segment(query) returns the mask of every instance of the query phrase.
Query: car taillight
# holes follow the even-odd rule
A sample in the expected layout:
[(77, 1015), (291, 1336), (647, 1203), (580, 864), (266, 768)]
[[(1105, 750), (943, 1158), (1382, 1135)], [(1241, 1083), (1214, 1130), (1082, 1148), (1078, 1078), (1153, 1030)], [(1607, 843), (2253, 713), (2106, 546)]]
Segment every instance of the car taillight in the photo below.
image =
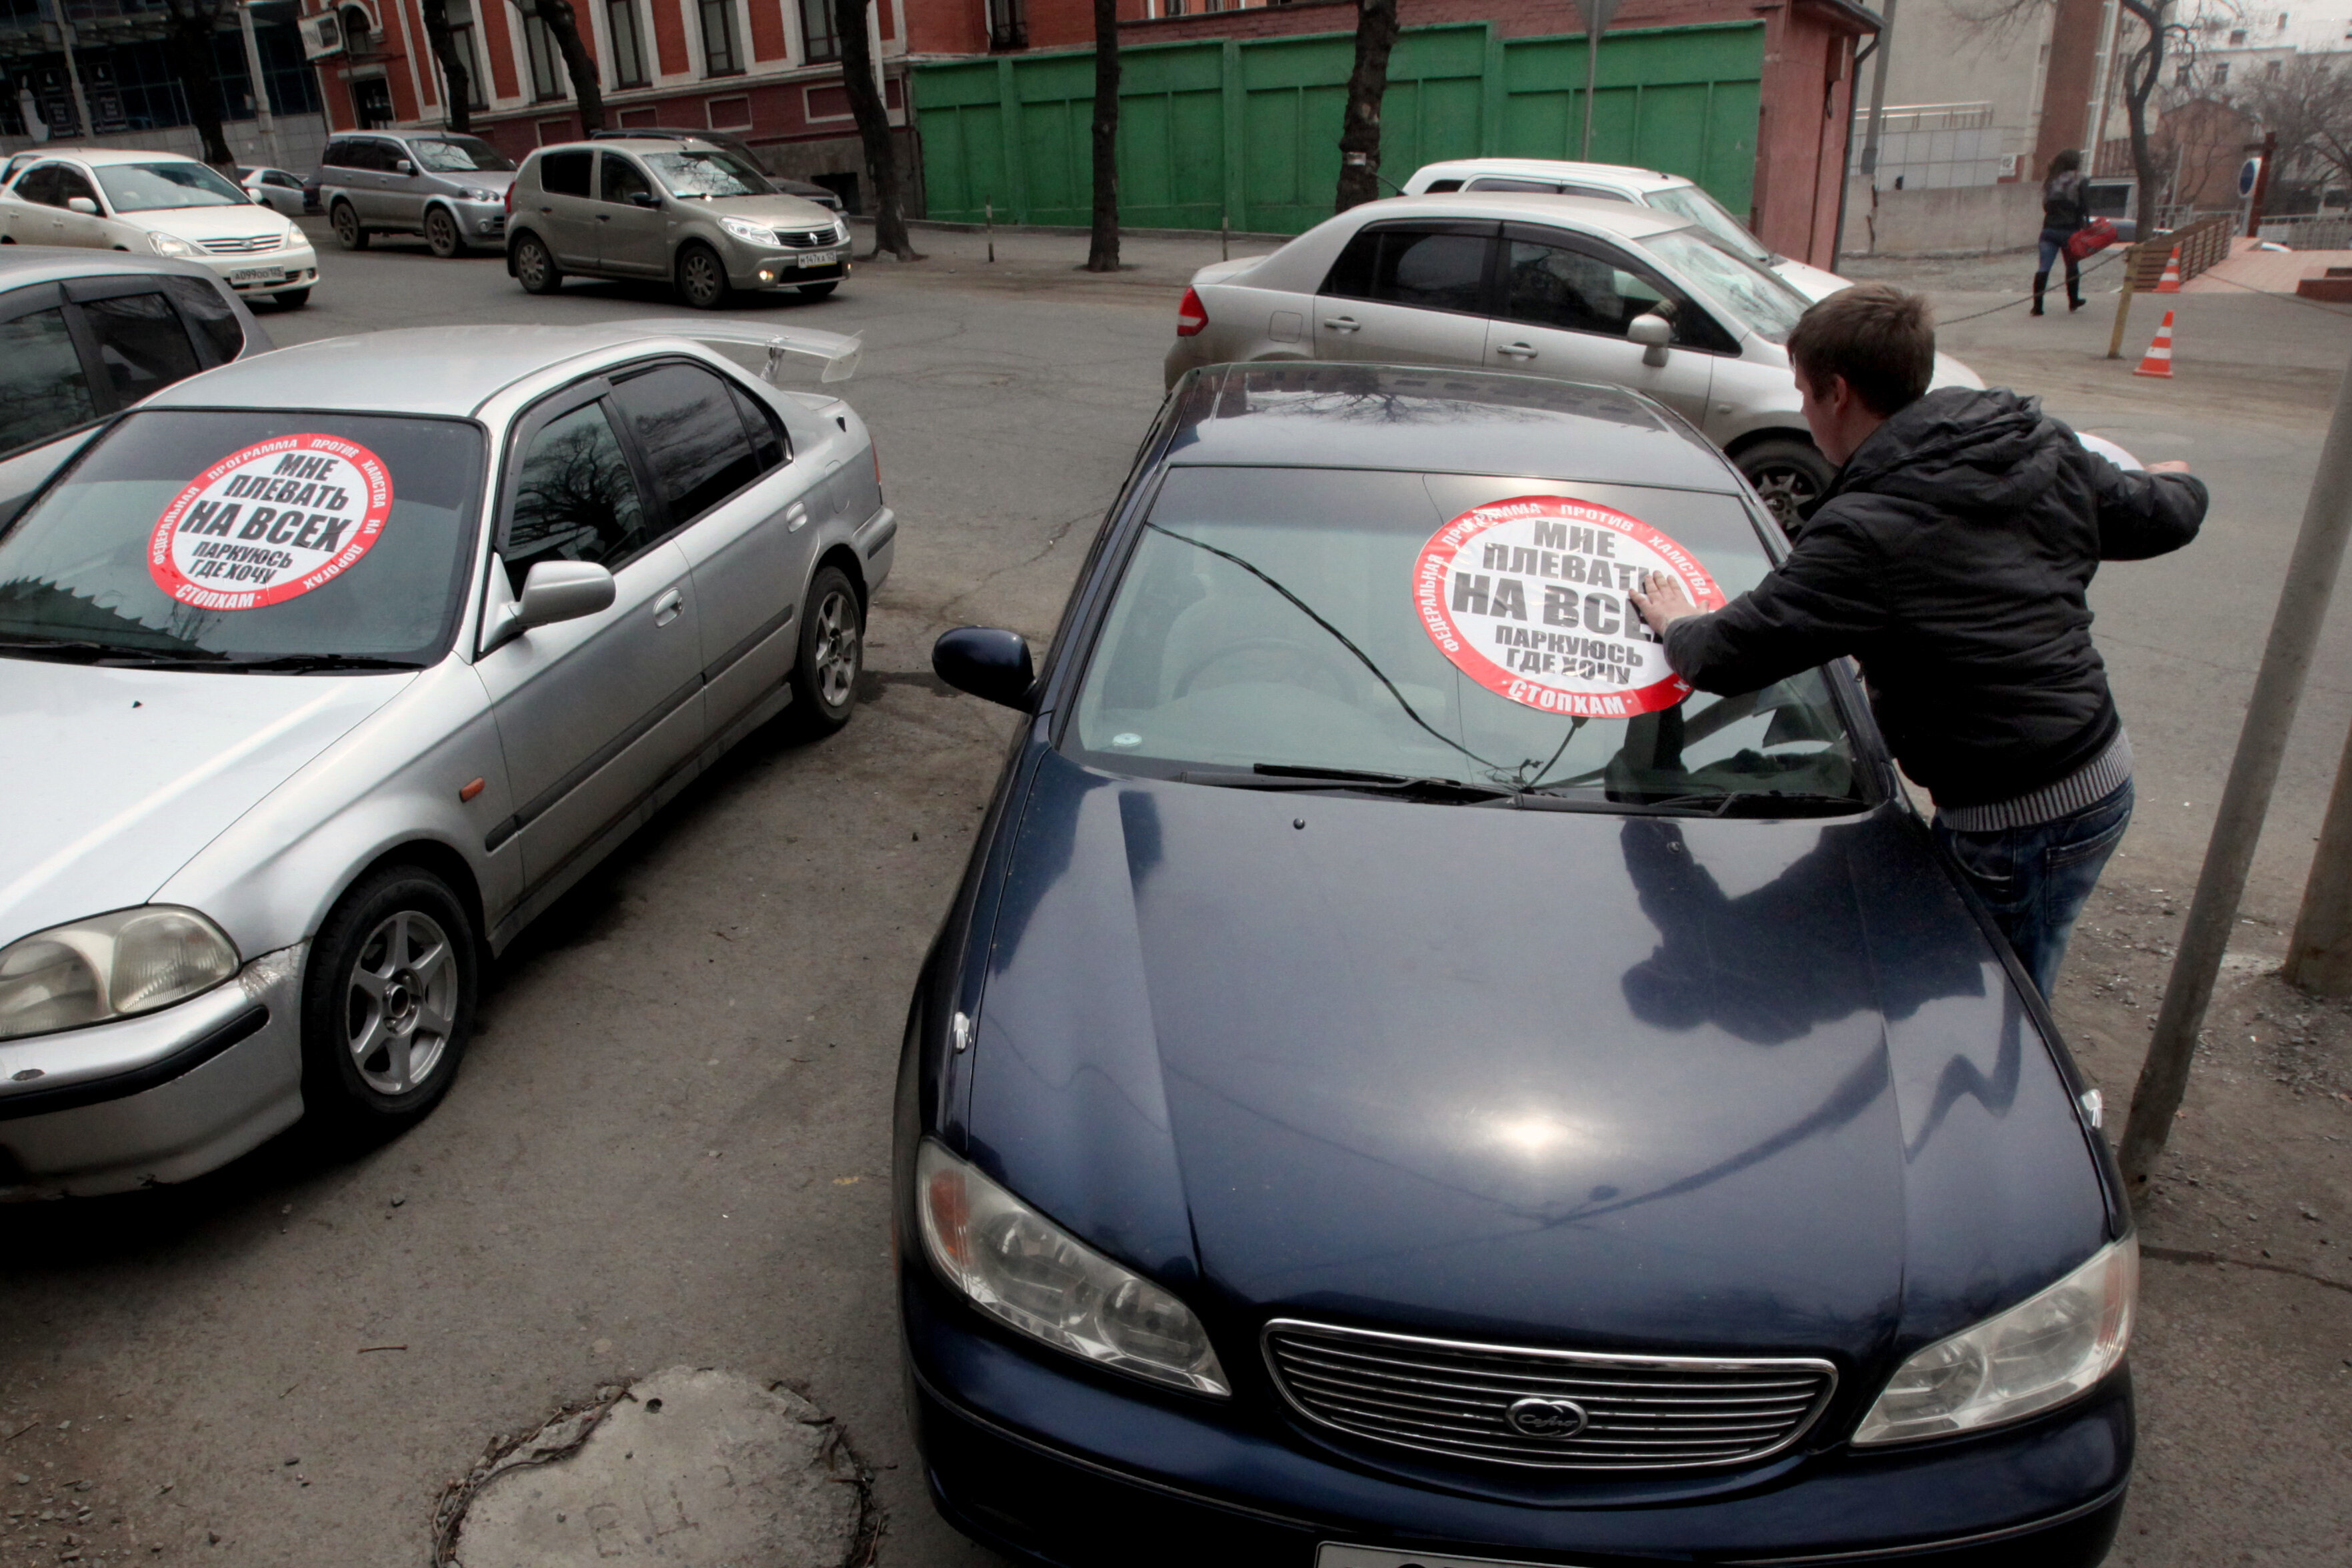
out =
[(513, 185), (510, 181), (503, 195), (503, 210), (510, 218), (513, 208), (514, 199)]
[(882, 473), (879, 463), (878, 451), (878, 445), (869, 443), (869, 450), (871, 454), (876, 482), (878, 494), (882, 482)]
[(1205, 309), (1195, 289), (1188, 287), (1180, 303), (1178, 314), (1177, 333), (1181, 338), (1198, 334), (1209, 324)]

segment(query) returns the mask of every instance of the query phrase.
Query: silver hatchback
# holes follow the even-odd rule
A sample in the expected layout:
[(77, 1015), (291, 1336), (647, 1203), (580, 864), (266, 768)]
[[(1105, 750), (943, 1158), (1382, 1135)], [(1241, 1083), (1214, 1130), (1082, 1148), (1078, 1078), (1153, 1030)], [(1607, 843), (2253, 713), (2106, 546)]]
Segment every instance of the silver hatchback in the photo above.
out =
[(378, 233), (422, 234), (436, 257), (462, 257), (469, 248), (499, 247), (505, 232), (506, 198), (515, 164), (490, 143), (474, 136), (442, 132), (375, 132), (337, 136), (325, 149), (319, 175), (320, 198), (340, 245), (348, 250), (363, 248)]
[(719, 310), (734, 290), (785, 290), (811, 300), (828, 296), (851, 271), (847, 222), (814, 203), (779, 192), (762, 174), (729, 149), (711, 144), (651, 137), (564, 144), (535, 150), (516, 174), (509, 228), (508, 268), (529, 293), (554, 293), (566, 274), (669, 280), (684, 302), (698, 309)]

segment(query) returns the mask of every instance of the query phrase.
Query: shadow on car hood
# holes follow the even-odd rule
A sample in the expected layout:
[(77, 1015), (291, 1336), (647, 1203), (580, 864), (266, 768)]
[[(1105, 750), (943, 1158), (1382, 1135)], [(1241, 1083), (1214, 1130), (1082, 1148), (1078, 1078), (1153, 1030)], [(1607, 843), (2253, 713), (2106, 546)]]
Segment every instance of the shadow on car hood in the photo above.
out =
[(1899, 1321), (1957, 1323), (2036, 1287), (2099, 1244), (2103, 1200), (2062, 1078), (1992, 952), (1907, 816), (1780, 822), (1529, 812), (1105, 779), (1051, 754), (1042, 760), (994, 930), (967, 1122), (974, 1154), (1033, 1203), (1116, 1255), (1245, 1312), (1601, 1348), (1806, 1348), (1865, 1358), (1881, 1352)]

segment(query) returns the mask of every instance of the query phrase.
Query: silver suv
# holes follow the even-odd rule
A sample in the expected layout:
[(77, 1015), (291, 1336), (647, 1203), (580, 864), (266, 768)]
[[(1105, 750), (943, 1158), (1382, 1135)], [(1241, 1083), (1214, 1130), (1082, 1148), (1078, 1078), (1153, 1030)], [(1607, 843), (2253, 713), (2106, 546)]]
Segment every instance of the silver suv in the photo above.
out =
[(735, 153), (714, 144), (646, 137), (541, 147), (526, 158), (510, 194), (508, 269), (531, 294), (553, 293), (568, 273), (613, 278), (667, 279), (689, 307), (721, 309), (734, 289), (784, 289), (812, 300), (830, 295), (850, 270), (847, 223), (812, 202), (780, 193), (759, 171)]
[(326, 147), (318, 177), (319, 202), (329, 216), (339, 245), (348, 250), (364, 249), (373, 235), (390, 232), (422, 233), (436, 257), (463, 256), (472, 246), (493, 247), (504, 237), (507, 190), (514, 177), (514, 163), (485, 140), (451, 132), (373, 132), (335, 137)]

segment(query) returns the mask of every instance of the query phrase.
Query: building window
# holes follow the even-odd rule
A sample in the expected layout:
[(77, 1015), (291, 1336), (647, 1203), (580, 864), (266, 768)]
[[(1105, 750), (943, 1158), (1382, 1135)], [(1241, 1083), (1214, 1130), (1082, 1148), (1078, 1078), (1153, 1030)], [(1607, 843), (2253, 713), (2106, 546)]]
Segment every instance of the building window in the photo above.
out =
[(986, 0), (991, 49), (1014, 49), (1026, 47), (1025, 0)]
[(533, 98), (535, 101), (546, 101), (563, 97), (563, 79), (560, 66), (560, 55), (551, 31), (535, 8), (525, 14), (524, 29)]
[(2274, 79), (2280, 76), (2282, 69), (2282, 62), (2273, 60), (2265, 64), (2264, 72), (2265, 77)]
[(800, 9), (805, 49), (805, 64), (837, 60), (841, 56), (832, 0), (800, 0)]
[(2190, 62), (2184, 61), (2176, 68), (2175, 84), (2177, 88), (2187, 89), (2192, 85), (2193, 66)]
[(621, 88), (641, 87), (648, 83), (635, 0), (606, 0), (606, 18), (611, 45), (614, 86)]
[(737, 74), (742, 69), (737, 40), (733, 0), (699, 0), (699, 14), (707, 75)]
[(2216, 88), (2225, 86), (2229, 80), (2230, 66), (2226, 62), (2216, 65), (2211, 84)]
[(2229, 44), (2232, 47), (2244, 46), (2248, 37), (2248, 30), (2242, 28), (2230, 30)]
[[(471, 5), (463, 0), (450, 0), (446, 12), (452, 50), (466, 72), (467, 79), (467, 108), (478, 110), (488, 108), (487, 75), (479, 47), (475, 18)], [(444, 72), (442, 84), (446, 96), (448, 84)]]

